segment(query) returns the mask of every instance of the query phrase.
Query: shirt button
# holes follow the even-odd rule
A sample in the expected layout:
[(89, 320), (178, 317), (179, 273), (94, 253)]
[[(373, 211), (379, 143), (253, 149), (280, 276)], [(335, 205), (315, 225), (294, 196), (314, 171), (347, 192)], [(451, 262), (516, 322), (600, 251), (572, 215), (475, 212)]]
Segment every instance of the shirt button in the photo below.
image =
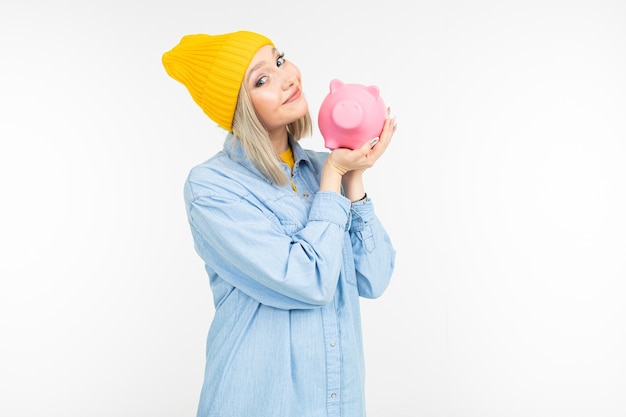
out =
[(335, 347), (336, 346), (336, 342), (335, 341), (331, 341), (330, 344), (331, 347)]
[(329, 396), (333, 399), (335, 399), (337, 395), (335, 394), (337, 393), (333, 393)]

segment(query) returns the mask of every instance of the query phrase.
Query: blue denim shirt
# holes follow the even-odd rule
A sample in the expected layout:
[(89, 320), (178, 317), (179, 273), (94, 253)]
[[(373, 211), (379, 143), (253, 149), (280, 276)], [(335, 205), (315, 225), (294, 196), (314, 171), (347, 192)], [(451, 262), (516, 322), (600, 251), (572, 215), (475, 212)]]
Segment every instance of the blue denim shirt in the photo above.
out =
[(388, 285), (394, 267), (395, 251), (385, 230), (376, 216), (370, 199), (352, 205), (347, 198), (334, 192), (318, 191), (321, 169), (329, 153), (306, 150), (290, 138), (295, 160), (293, 179), (297, 192), (290, 185), (277, 186), (259, 173), (246, 156), (239, 141), (228, 133), (222, 151), (191, 170), (184, 188), (186, 207), (196, 251), (204, 261), (214, 299), (215, 311), (207, 339), (205, 376), (197, 416), (202, 417), (317, 417), (325, 416), (365, 417), (364, 382), (364, 366), (359, 297), (375, 298), (381, 295)]

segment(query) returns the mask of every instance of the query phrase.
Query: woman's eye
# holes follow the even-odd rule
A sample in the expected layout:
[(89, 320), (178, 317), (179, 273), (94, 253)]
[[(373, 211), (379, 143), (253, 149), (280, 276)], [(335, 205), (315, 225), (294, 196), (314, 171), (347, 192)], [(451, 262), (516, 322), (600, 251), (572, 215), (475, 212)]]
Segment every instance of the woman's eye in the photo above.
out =
[[(255, 86), (255, 87), (259, 87), (263, 85), (268, 81), (269, 77), (269, 76), (266, 75), (261, 77), (256, 81)], [(276, 59), (276, 65), (277, 67), (281, 67), (285, 62), (284, 53), (281, 53)]]
[(276, 62), (278, 67), (279, 67), (285, 62), (284, 53), (281, 53), (278, 57)]
[(255, 84), (256, 87), (260, 87), (261, 86), (267, 82), (267, 76), (262, 76), (264, 77), (259, 78)]

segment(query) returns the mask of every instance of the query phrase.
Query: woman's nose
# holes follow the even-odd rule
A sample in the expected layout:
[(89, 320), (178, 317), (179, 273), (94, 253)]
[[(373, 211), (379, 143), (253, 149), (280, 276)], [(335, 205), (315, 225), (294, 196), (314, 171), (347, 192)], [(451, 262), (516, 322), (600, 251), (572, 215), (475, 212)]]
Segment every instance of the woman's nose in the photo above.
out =
[(291, 72), (285, 71), (282, 75), (283, 82), (282, 83), (283, 88), (287, 89), (288, 88), (295, 84), (296, 80), (295, 74)]

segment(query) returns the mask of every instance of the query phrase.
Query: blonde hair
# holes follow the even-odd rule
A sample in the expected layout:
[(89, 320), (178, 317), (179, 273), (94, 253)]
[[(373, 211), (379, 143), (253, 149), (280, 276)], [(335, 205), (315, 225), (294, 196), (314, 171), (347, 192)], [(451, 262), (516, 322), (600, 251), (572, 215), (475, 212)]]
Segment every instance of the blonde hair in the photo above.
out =
[[(249, 96), (245, 83), (243, 83), (239, 92), (232, 125), (232, 132), (237, 139), (241, 141), (244, 151), (254, 166), (269, 180), (279, 185), (285, 185), (289, 183), (290, 179), (283, 170), (280, 160), (274, 151), (267, 131), (257, 116)], [(292, 136), (295, 141), (312, 134), (312, 123), (309, 110), (303, 117), (287, 125), (287, 130)]]

